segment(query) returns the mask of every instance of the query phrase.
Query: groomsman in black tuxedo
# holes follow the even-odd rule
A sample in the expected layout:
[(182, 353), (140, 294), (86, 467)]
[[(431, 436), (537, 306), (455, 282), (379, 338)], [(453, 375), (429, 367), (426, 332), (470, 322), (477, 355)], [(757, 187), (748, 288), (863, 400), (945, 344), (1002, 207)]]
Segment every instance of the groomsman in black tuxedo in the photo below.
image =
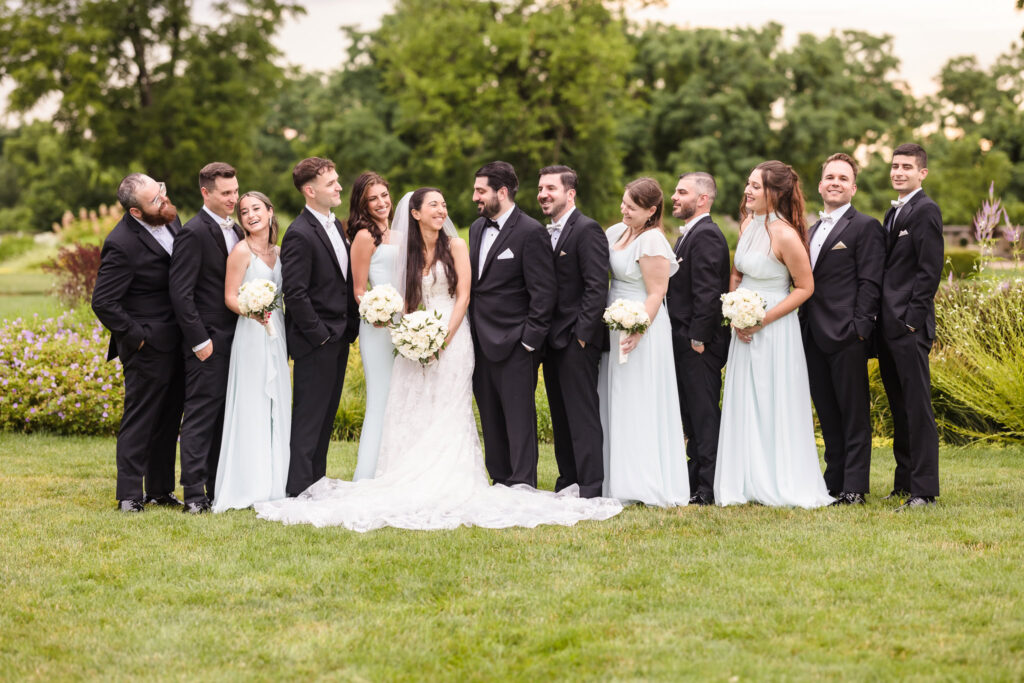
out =
[(506, 162), (496, 161), (480, 167), (475, 176), (473, 196), (481, 216), (470, 226), (470, 254), (473, 276), (469, 311), (473, 334), (476, 362), (473, 378), (473, 387), (482, 422), (486, 467), (495, 484), (525, 484), (535, 487), (538, 453), (534, 396), (540, 353), (548, 335), (556, 296), (556, 284), (550, 237), (542, 225), (522, 212), (514, 203), (518, 180), (513, 167)]
[(305, 208), (290, 225), (282, 240), (281, 257), (287, 347), (293, 362), (293, 400), (290, 445), (291, 454), (286, 493), (293, 498), (326, 475), (326, 457), (335, 416), (340, 402), (349, 352), (349, 344), (357, 338), (359, 324), (357, 307), (351, 289), (350, 247), (340, 223), (331, 210), (341, 203), (341, 189), (334, 163), (327, 159), (313, 157), (299, 162), (293, 170), (293, 182), (305, 199)]
[(203, 200), (203, 207), (183, 228), (176, 239), (170, 270), (171, 300), (184, 337), (185, 373), (186, 382), (184, 414), (181, 427), (181, 478), (185, 499), (185, 512), (195, 514), (209, 512), (214, 491), (221, 441), (231, 347), (238, 316), (225, 306), (224, 288), (227, 256), (243, 236), (242, 230), (231, 217), (238, 199), (239, 186), (234, 167), (222, 162), (212, 162), (199, 171), (199, 187)]
[(670, 279), (667, 294), (667, 306), (672, 329), (675, 367), (681, 414), (686, 435), (691, 504), (710, 505), (714, 503), (714, 484), (721, 411), (720, 406), (722, 371), (726, 361), (729, 341), (729, 329), (722, 325), (721, 295), (729, 291), (730, 261), (727, 241), (709, 213), (718, 192), (714, 178), (708, 173), (696, 172), (681, 175), (672, 197), (674, 218), (686, 221), (673, 248), (680, 268)]
[(578, 484), (581, 498), (600, 497), (603, 485), (603, 433), (599, 413), (598, 376), (602, 347), (607, 335), (602, 316), (607, 303), (609, 250), (606, 236), (598, 223), (574, 207), (578, 177), (574, 170), (566, 166), (548, 166), (539, 171), (538, 199), (542, 212), (551, 222), (547, 226), (555, 268), (556, 298), (543, 364), (546, 389), (551, 413), (556, 461), (560, 471), (554, 490), (559, 491), (574, 484)]
[(935, 335), (934, 297), (939, 284), (944, 254), (941, 210), (923, 191), (922, 183), (928, 173), (926, 151), (915, 143), (905, 143), (894, 149), (890, 172), (891, 183), (898, 194), (883, 223), (887, 236), (887, 251), (882, 289), (878, 341), (879, 366), (894, 421), (893, 451), (896, 462), (894, 485), (890, 498), (909, 496), (898, 510), (933, 504), (939, 493), (938, 460), (938, 434), (931, 401), (929, 354)]
[(125, 388), (123, 413), (116, 446), (118, 508), (124, 512), (143, 512), (145, 501), (174, 507), (182, 504), (173, 494), (175, 458), (184, 392), (184, 381), (180, 345), (182, 336), (174, 315), (169, 289), (168, 276), (175, 239), (181, 228), (176, 209), (167, 197), (165, 185), (137, 172), (122, 179), (117, 196), (126, 213), (104, 242), (91, 305), (101, 323), (112, 332), (108, 359), (121, 358)]
[(812, 395), (825, 443), (825, 482), (837, 505), (864, 504), (869, 485), (871, 447), (870, 398), (867, 373), (868, 343), (877, 316), (885, 255), (884, 233), (878, 220), (854, 210), (851, 201), (856, 192), (857, 165), (854, 158), (839, 152), (824, 161), (819, 189), (825, 209), (810, 230), (809, 245), (815, 292), (800, 308), (799, 315)]

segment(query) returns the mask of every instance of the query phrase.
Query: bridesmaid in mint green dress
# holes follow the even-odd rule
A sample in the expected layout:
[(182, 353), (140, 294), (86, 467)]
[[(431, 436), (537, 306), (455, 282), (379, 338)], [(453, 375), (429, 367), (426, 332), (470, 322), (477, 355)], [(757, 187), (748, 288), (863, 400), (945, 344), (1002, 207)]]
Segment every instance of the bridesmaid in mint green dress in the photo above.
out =
[(243, 283), (259, 279), (272, 281), (281, 292), (282, 280), (279, 249), (276, 245), (278, 228), (272, 205), (264, 194), (257, 192), (247, 192), (238, 201), (238, 221), (247, 236), (235, 246), (228, 258), (225, 283), (225, 305), (239, 316), (231, 350), (221, 448), (216, 476), (216, 496), (212, 504), (213, 512), (250, 507), (255, 503), (284, 498), (290, 457), (291, 385), (282, 311), (279, 307), (271, 313), (268, 321), (241, 315), (238, 306), (238, 290)]
[[(358, 303), (369, 289), (380, 284), (390, 284), (394, 270), (396, 249), (391, 240), (390, 224), (393, 217), (393, 207), (387, 181), (376, 173), (366, 172), (359, 176), (353, 184), (346, 232), (351, 242), (351, 263), (354, 295)], [(358, 458), (353, 480), (367, 479), (375, 476), (385, 408), (394, 358), (389, 330), (360, 321), (359, 346), (364, 372), (366, 394), (365, 411), (358, 451)]]

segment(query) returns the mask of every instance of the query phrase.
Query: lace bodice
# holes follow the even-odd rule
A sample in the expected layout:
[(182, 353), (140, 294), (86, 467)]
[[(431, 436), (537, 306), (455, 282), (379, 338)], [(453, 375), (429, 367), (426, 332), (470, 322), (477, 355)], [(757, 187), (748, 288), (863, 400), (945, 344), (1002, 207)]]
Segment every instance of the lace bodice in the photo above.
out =
[(454, 297), (449, 294), (449, 285), (443, 264), (436, 262), (430, 274), (423, 276), (422, 281), (422, 302), (425, 309), (438, 311), (446, 318), (451, 314), (454, 304)]
[(766, 215), (755, 214), (741, 236), (737, 245), (734, 262), (737, 270), (744, 275), (740, 286), (758, 291), (788, 292), (791, 284), (791, 277), (787, 267), (774, 255), (770, 235), (767, 229), (767, 224), (779, 218), (774, 212)]

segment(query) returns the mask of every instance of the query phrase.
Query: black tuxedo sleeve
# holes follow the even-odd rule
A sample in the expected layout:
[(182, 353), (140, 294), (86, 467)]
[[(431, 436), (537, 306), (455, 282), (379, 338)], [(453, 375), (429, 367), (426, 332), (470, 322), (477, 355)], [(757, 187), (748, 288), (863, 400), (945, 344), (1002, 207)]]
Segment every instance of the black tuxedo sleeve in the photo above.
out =
[(856, 256), (857, 284), (854, 313), (854, 328), (860, 337), (866, 339), (870, 336), (875, 325), (880, 306), (881, 289), (885, 259), (885, 234), (879, 221), (866, 216), (864, 223), (860, 226), (859, 243)]
[(549, 330), (556, 300), (556, 281), (550, 241), (546, 231), (541, 228), (530, 228), (523, 240), (523, 272), (529, 303), (522, 342), (534, 349), (541, 349)]
[(918, 263), (917, 271), (914, 278), (912, 292), (907, 306), (905, 324), (919, 330), (923, 329), (932, 310), (933, 300), (940, 281), (944, 250), (942, 235), (942, 217), (938, 206), (933, 202), (928, 201), (915, 212), (915, 227), (910, 234), (913, 240)]
[(131, 317), (121, 304), (121, 300), (130, 286), (134, 276), (134, 271), (129, 256), (119, 244), (108, 239), (101, 252), (101, 262), (97, 275), (93, 292), (92, 307), (101, 323), (124, 341), (126, 348), (137, 349), (145, 337), (145, 329)]
[(706, 231), (691, 236), (696, 239), (691, 248), (690, 260), (691, 266), (691, 290), (693, 294), (693, 315), (689, 328), (690, 339), (706, 342), (712, 340), (721, 324), (721, 291), (719, 286), (722, 270), (728, 268), (728, 248), (723, 239), (716, 239), (717, 235), (711, 232)]
[(178, 323), (182, 330), (188, 347), (194, 347), (211, 338), (195, 305), (194, 292), (202, 261), (201, 246), (194, 230), (182, 229), (175, 238), (169, 273), (170, 298)]
[(309, 296), (309, 287), (312, 277), (312, 267), (311, 248), (306, 235), (301, 233), (301, 228), (297, 229), (293, 227), (286, 232), (282, 241), (280, 258), (282, 267), (283, 295), (286, 311), (311, 346), (318, 347), (331, 336), (331, 332), (316, 313)]
[(584, 288), (574, 332), (577, 338), (587, 342), (596, 342), (603, 332), (603, 313), (607, 304), (608, 286), (609, 252), (607, 239), (603, 231), (596, 222), (592, 222), (580, 226), (585, 234), (579, 235), (579, 261)]

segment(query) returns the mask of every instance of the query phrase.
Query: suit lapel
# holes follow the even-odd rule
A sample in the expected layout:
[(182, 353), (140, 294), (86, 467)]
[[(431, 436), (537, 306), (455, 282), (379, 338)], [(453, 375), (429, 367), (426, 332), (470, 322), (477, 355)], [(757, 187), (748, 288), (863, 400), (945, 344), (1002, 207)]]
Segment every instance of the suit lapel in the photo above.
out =
[(205, 227), (225, 259), (227, 258), (228, 254), (226, 245), (222, 230), (216, 222), (204, 209), (200, 209), (201, 215), (201, 219)]
[(695, 223), (685, 235), (680, 235), (674, 247), (674, 251), (681, 261), (684, 257), (685, 249), (685, 245), (692, 243), (692, 239), (698, 231), (703, 230), (706, 223), (712, 223), (711, 216), (705, 216)]
[(313, 231), (322, 244), (326, 249), (336, 269), (340, 275), (344, 276), (341, 269), (334, 247), (324, 228), (313, 214), (304, 208), (302, 214)]
[(560, 234), (553, 251), (556, 256), (562, 248), (569, 235), (573, 229), (577, 220), (581, 214), (578, 208), (574, 208)]
[(483, 219), (479, 219), (470, 226), (469, 240), (470, 242), (470, 252), (471, 270), (473, 274), (472, 280), (474, 282), (478, 281), (480, 273), (478, 272), (480, 244), (483, 231)]
[(137, 234), (141, 242), (151, 251), (159, 257), (169, 259), (170, 255), (151, 233), (151, 232), (132, 217), (129, 217), (129, 225)]
[(485, 262), (480, 274), (481, 279), (501, 251), (501, 249), (508, 240), (512, 232), (515, 227), (521, 212), (519, 208), (515, 207), (505, 224), (500, 230), (489, 250), (486, 257)]
[(849, 225), (856, 213), (852, 206), (842, 215), (835, 227), (826, 238), (820, 250), (813, 270), (816, 270), (818, 266), (829, 251), (836, 245), (839, 240), (840, 236)]

